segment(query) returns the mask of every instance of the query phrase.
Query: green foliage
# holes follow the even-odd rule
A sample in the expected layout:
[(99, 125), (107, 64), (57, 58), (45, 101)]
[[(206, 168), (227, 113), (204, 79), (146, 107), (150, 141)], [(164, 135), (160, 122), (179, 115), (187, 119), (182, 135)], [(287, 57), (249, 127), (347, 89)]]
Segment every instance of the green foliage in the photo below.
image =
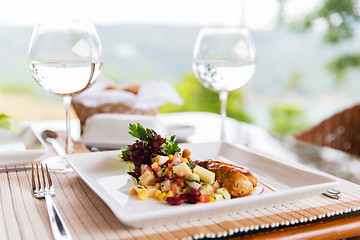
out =
[(360, 54), (355, 54), (357, 53), (353, 54), (349, 54), (343, 55), (335, 59), (328, 64), (328, 68), (334, 73), (336, 77), (339, 81), (344, 78), (346, 74), (346, 70), (350, 69), (348, 68), (352, 68), (359, 67), (360, 65)]
[[(324, 0), (321, 6), (300, 20), (290, 24), (293, 29), (304, 30), (310, 30), (313, 26), (316, 20), (321, 19), (327, 22), (328, 27), (323, 37), (324, 43), (336, 44), (353, 38), (360, 21), (360, 17), (356, 10), (358, 7), (358, 0)], [(345, 54), (331, 61), (328, 65), (339, 81), (345, 78), (346, 69), (360, 67), (359, 54)], [(284, 1), (280, 1), (281, 4)]]
[(18, 83), (17, 79), (8, 79), (9, 83), (7, 84), (0, 85), (0, 92), (5, 93), (10, 93), (29, 94), (35, 94), (36, 89), (35, 91), (32, 87), (32, 85), (36, 85), (35, 81), (32, 81), (28, 83), (20, 84)]
[(139, 123), (135, 124), (131, 124), (130, 122), (129, 126), (129, 130), (131, 131), (128, 132), (130, 135), (143, 141), (149, 142), (148, 136), (149, 137), (153, 135), (153, 131), (152, 130), (147, 128), (146, 129)]
[(271, 122), (272, 125), (271, 130), (278, 133), (282, 135), (292, 135), (297, 133), (307, 128), (309, 124), (307, 124), (303, 113), (299, 108), (291, 106), (287, 106), (285, 105), (283, 106), (275, 106), (270, 110)]
[[(352, 38), (354, 34), (356, 25), (360, 21), (360, 17), (356, 14), (354, 10), (356, 8), (357, 0), (324, 0), (321, 5), (319, 9), (316, 9), (312, 12), (304, 17), (304, 18), (290, 24), (294, 29), (304, 30), (308, 30), (312, 28), (314, 24), (315, 20), (322, 19), (326, 21), (328, 25), (327, 30), (323, 37), (323, 40), (328, 43), (337, 43), (343, 40), (347, 40)], [(334, 22), (334, 16), (340, 17), (340, 21), (337, 23)]]
[[(180, 95), (184, 99), (184, 104), (180, 105), (168, 104), (162, 107), (161, 112), (165, 113), (172, 112), (187, 112), (198, 111), (205, 112), (220, 113), (220, 106), (219, 95), (212, 91), (205, 88), (196, 78), (193, 74), (187, 74), (182, 78), (180, 82), (176, 88)], [(230, 93), (229, 95), (227, 107), (227, 116), (238, 120), (246, 122), (251, 122), (250, 117), (244, 112), (243, 107), (243, 98), (242, 94), (240, 90), (237, 90)]]
[(176, 136), (174, 135), (172, 136), (168, 139), (167, 138), (164, 145), (164, 149), (165, 155), (175, 154), (176, 152), (180, 152), (181, 150), (178, 144), (176, 143), (175, 142), (175, 138)]
[[(131, 131), (127, 132), (132, 136), (141, 140), (145, 142), (150, 143), (152, 142), (154, 138), (153, 138), (155, 134), (154, 131), (148, 128), (144, 128), (140, 123), (134, 124), (130, 123), (129, 126), (129, 130)], [(166, 138), (164, 144), (163, 148), (166, 155), (173, 154), (176, 152), (180, 152), (181, 150), (179, 146), (175, 141), (176, 136), (174, 135), (169, 138)], [(124, 148), (123, 154), (131, 154), (131, 153), (127, 147), (125, 150)]]
[[(326, 0), (323, 5), (318, 12), (318, 17), (322, 17), (326, 19), (329, 23), (329, 27), (324, 37), (325, 42), (333, 43), (337, 43), (343, 40), (352, 39), (354, 32), (355, 23), (359, 22), (360, 18), (354, 11), (355, 6), (356, 8), (357, 1), (353, 0)], [(331, 21), (331, 16), (336, 13), (340, 15), (342, 19), (342, 23), (339, 25), (334, 25)]]

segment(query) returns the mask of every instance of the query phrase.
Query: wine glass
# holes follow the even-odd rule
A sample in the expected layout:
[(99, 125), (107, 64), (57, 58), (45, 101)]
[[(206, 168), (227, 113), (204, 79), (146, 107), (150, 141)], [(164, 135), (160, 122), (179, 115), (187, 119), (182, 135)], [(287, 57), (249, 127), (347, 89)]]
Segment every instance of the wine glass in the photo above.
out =
[(202, 28), (199, 33), (195, 45), (193, 55), (193, 70), (198, 80), (207, 88), (219, 93), (221, 105), (221, 140), (224, 141), (226, 140), (225, 132), (226, 108), (228, 93), (241, 87), (249, 81), (255, 72), (255, 46), (250, 32), (245, 28)]
[[(70, 128), (70, 110), (72, 97), (88, 88), (96, 79), (100, 72), (102, 67), (102, 47), (96, 29), (92, 23), (82, 22), (49, 22), (45, 23), (40, 23), (35, 26), (31, 39), (28, 54), (28, 64), (33, 77), (46, 91), (63, 97), (66, 119), (66, 155), (72, 153), (72, 144)], [(63, 156), (53, 166), (60, 171), (70, 169)], [(51, 165), (49, 161), (49, 169)]]

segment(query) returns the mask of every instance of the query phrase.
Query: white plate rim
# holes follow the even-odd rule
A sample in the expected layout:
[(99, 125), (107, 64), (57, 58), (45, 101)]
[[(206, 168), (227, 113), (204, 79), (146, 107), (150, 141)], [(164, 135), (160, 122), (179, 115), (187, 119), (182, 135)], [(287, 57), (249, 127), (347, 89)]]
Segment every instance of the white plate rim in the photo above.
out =
[[(104, 159), (113, 156), (115, 160), (117, 155), (121, 151), (113, 151), (93, 153), (89, 153), (75, 154), (67, 156), (67, 160), (77, 173), (84, 181), (109, 207), (121, 222), (132, 227), (142, 227), (163, 224), (173, 218), (173, 222), (182, 221), (212, 216), (215, 213), (220, 214), (227, 214), (229, 209), (236, 208), (247, 210), (263, 206), (269, 204), (280, 204), (291, 201), (299, 200), (319, 194), (323, 191), (337, 186), (339, 183), (336, 178), (324, 173), (313, 172), (292, 166), (287, 163), (282, 163), (277, 160), (267, 157), (237, 146), (227, 143), (214, 142), (212, 143), (203, 143), (187, 144), (188, 147), (202, 145), (211, 147), (216, 146), (220, 148), (225, 147), (238, 150), (267, 159), (276, 163), (280, 166), (291, 168), (308, 176), (317, 177), (323, 182), (316, 182), (311, 185), (298, 187), (265, 195), (251, 196), (251, 201), (247, 198), (239, 198), (213, 203), (190, 205), (192, 204), (184, 204), (180, 206), (172, 206), (164, 205), (162, 212), (150, 209), (142, 214), (132, 212), (120, 206), (106, 190), (99, 184), (95, 178), (89, 177), (89, 172), (85, 169), (81, 167), (80, 161), (86, 157), (88, 162), (91, 155), (93, 159)], [(135, 198), (128, 201), (141, 201)], [(141, 204), (147, 204), (147, 200)], [(213, 213), (207, 213), (210, 209)]]

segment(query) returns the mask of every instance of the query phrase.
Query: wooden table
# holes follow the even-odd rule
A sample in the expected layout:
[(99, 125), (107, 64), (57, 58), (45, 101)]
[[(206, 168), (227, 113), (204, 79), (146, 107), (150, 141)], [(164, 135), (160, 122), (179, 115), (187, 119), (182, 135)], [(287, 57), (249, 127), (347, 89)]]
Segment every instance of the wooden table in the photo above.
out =
[[(360, 200), (353, 191), (350, 195), (355, 199), (345, 207), (359, 206), (348, 212), (342, 212), (333, 216), (326, 216), (321, 219), (280, 226), (256, 229), (237, 233), (229, 232), (223, 233), (223, 229), (236, 229), (235, 222), (228, 221), (217, 223), (212, 221), (207, 225), (191, 226), (185, 224), (178, 227), (165, 226), (162, 231), (158, 229), (138, 231), (128, 231), (116, 218), (101, 200), (86, 185), (82, 180), (73, 173), (54, 174), (54, 183), (57, 195), (54, 199), (60, 210), (65, 212), (64, 221), (74, 223), (69, 227), (75, 239), (86, 239), (90, 238), (99, 239), (164, 239), (198, 237), (213, 237), (230, 235), (229, 239), (339, 239), (360, 236), (360, 210)], [(48, 222), (40, 219), (46, 215), (45, 203), (30, 197), (29, 172), (24, 170), (18, 172), (0, 173), (1, 184), (0, 193), (1, 204), (0, 213), (0, 239), (51, 239), (51, 232)], [(355, 183), (359, 183), (359, 178), (350, 172), (336, 170), (337, 159), (341, 158), (343, 164), (355, 164), (357, 158), (335, 150), (317, 147), (274, 136), (255, 126), (240, 123), (230, 120), (230, 127), (237, 126), (238, 131), (242, 133), (241, 139), (251, 148), (273, 156), (304, 164), (308, 164), (321, 170), (346, 178)], [(197, 127), (197, 131), (189, 140), (196, 142), (201, 141), (208, 127), (203, 125), (204, 121), (211, 125), (218, 121), (218, 115), (198, 113), (177, 114), (163, 115), (162, 120), (175, 123), (177, 119), (186, 119)], [(34, 123), (34, 128), (38, 130), (49, 128), (61, 130), (62, 126), (56, 129), (60, 122)], [(29, 215), (23, 219), (20, 213), (26, 212), (30, 206), (34, 209), (33, 216)], [(76, 144), (75, 148), (77, 152), (87, 151), (81, 144)], [(218, 136), (215, 131), (206, 138), (211, 141)], [(347, 188), (356, 190), (360, 186), (348, 183)], [(334, 164), (334, 168), (329, 167), (329, 161)], [(79, 194), (78, 197), (70, 195), (74, 193)], [(233, 140), (240, 142), (240, 138)], [(72, 189), (71, 194), (66, 192)], [(21, 201), (18, 197), (24, 197)]]
[(229, 237), (229, 239), (245, 240), (250, 239), (256, 240), (265, 239), (322, 239), (326, 240), (351, 238), (356, 239), (360, 239), (360, 218), (360, 213), (357, 212), (339, 217), (334, 217), (323, 220), (319, 220), (311, 223), (299, 224), (295, 226), (290, 226), (273, 229), (269, 231), (257, 231), (253, 233), (244, 234), (240, 236)]

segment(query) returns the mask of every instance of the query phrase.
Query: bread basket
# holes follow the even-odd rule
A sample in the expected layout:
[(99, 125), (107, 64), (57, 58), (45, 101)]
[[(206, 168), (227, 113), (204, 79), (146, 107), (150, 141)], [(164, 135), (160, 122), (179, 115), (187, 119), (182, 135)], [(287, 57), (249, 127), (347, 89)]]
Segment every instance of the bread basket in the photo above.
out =
[(176, 90), (168, 82), (154, 81), (150, 81), (138, 84), (132, 84), (122, 87), (116, 86), (110, 81), (101, 79), (87, 90), (73, 98), (72, 105), (80, 121), (82, 130), (87, 120), (91, 115), (109, 113), (118, 114), (151, 115), (156, 115), (162, 106), (167, 103), (182, 104), (183, 102)]

